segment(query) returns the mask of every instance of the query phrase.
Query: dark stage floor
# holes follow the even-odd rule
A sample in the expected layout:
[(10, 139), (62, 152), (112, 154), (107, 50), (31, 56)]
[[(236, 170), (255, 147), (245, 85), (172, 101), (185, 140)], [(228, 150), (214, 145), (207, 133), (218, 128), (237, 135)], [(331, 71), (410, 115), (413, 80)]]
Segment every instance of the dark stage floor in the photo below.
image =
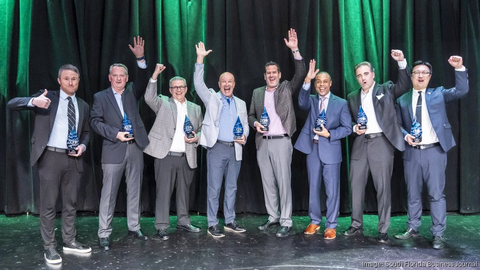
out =
[[(169, 240), (160, 242), (151, 240), (143, 241), (127, 238), (126, 218), (118, 216), (114, 219), (111, 250), (107, 252), (100, 250), (97, 244), (98, 217), (94, 216), (82, 216), (77, 219), (77, 239), (93, 248), (92, 255), (85, 257), (65, 254), (57, 247), (64, 261), (61, 265), (53, 266), (44, 263), (42, 242), (39, 230), (39, 217), (25, 215), (13, 217), (0, 216), (0, 269), (199, 269), (367, 269), (377, 267), (384, 269), (443, 269), (463, 266), (462, 269), (478, 268), (480, 259), (480, 234), (476, 227), (480, 224), (480, 215), (465, 215), (449, 214), (448, 219), (448, 227), (445, 236), (448, 245), (442, 250), (434, 250), (430, 247), (431, 237), (429, 229), (431, 220), (429, 216), (424, 216), (419, 238), (401, 241), (392, 238), (393, 234), (403, 231), (407, 217), (405, 215), (393, 217), (389, 232), (391, 237), (388, 244), (378, 244), (375, 239), (376, 235), (377, 215), (365, 215), (365, 236), (350, 238), (344, 237), (339, 233), (349, 227), (350, 217), (340, 217), (337, 238), (329, 241), (323, 239), (324, 226), (322, 222), (322, 234), (304, 235), (303, 231), (309, 222), (308, 216), (294, 216), (293, 235), (279, 240), (275, 235), (275, 227), (263, 232), (257, 231), (257, 226), (265, 221), (266, 216), (250, 215), (237, 215), (237, 222), (248, 230), (244, 234), (226, 233), (226, 237), (216, 240), (206, 233), (206, 216), (192, 216), (192, 224), (202, 227), (202, 232), (197, 234), (176, 230), (176, 216), (171, 216), (172, 227), (169, 231), (171, 235)], [(151, 235), (155, 233), (153, 217), (144, 217), (141, 221), (142, 228), (146, 234)], [(61, 232), (59, 219), (57, 219), (57, 240), (61, 248)]]

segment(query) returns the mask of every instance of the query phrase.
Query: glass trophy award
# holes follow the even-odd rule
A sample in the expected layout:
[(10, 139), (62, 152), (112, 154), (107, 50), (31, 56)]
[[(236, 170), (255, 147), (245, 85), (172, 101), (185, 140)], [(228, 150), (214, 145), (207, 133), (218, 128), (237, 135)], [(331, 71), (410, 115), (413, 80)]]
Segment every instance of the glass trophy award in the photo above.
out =
[(77, 154), (76, 148), (77, 148), (79, 144), (79, 140), (75, 127), (73, 127), (68, 135), (67, 140), (67, 150), (69, 155), (72, 154)]
[(125, 112), (124, 115), (122, 125), (122, 130), (123, 132), (127, 132), (130, 134), (126, 134), (125, 137), (128, 138), (133, 138), (133, 126), (131, 122), (128, 118)]
[(185, 134), (188, 139), (191, 139), (195, 137), (194, 133), (193, 135), (193, 130), (194, 128), (192, 124), (187, 115), (185, 115), (185, 119), (183, 129)]
[(263, 131), (267, 131), (269, 130), (268, 127), (270, 123), (270, 120), (266, 109), (264, 106), (259, 122), (264, 128), (260, 129)]
[(360, 124), (359, 128), (360, 130), (364, 130), (367, 129), (367, 124), (368, 120), (367, 116), (362, 108), (360, 105), (359, 110), (357, 117), (357, 124)]
[(238, 116), (237, 119), (233, 129), (234, 138), (232, 139), (237, 140), (242, 140), (243, 135), (244, 131), (243, 126)]
[(325, 127), (327, 119), (326, 118), (326, 114), (324, 108), (317, 118), (315, 122), (315, 131), (321, 132), (323, 129), (321, 125), (323, 125)]
[(420, 143), (422, 140), (422, 128), (420, 124), (420, 123), (417, 122), (416, 117), (413, 122), (411, 127), (410, 134), (414, 137), (413, 142), (416, 143)]

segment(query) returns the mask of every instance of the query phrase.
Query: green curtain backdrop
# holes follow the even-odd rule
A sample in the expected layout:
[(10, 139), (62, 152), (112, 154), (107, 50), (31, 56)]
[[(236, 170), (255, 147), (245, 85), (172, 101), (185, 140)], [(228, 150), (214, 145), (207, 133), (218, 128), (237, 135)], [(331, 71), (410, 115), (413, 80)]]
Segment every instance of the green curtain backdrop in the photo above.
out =
[[(283, 40), (289, 28), (297, 29), (300, 51), (307, 65), (310, 59), (316, 59), (318, 68), (332, 75), (332, 92), (342, 98), (359, 87), (352, 68), (360, 61), (369, 60), (375, 68), (377, 83), (397, 80), (397, 66), (390, 56), (390, 49), (402, 49), (410, 65), (420, 58), (432, 63), (434, 71), (430, 86), (454, 87), (454, 72), (446, 60), (453, 54), (464, 56), (464, 65), (469, 69), (470, 92), (466, 98), (447, 106), (457, 145), (448, 155), (447, 182), (447, 210), (463, 213), (480, 213), (480, 191), (479, 146), (475, 140), (479, 122), (478, 71), (480, 60), (480, 7), (476, 0), (457, 1), (453, 0), (403, 1), (361, 0), (162, 0), (148, 1), (80, 0), (62, 1), (0, 0), (0, 65), (0, 134), (4, 139), (0, 144), (0, 211), (10, 214), (38, 211), (38, 176), (29, 163), (30, 139), (33, 128), (33, 116), (28, 112), (11, 112), (5, 107), (8, 100), (17, 96), (27, 96), (41, 89), (59, 89), (56, 80), (58, 67), (69, 62), (79, 67), (82, 76), (77, 95), (92, 105), (94, 93), (109, 87), (108, 68), (113, 62), (121, 62), (129, 67), (130, 80), (135, 82), (137, 71), (136, 62), (128, 47), (134, 36), (142, 36), (146, 41), (145, 51), (150, 74), (156, 63), (164, 63), (168, 68), (160, 75), (159, 92), (168, 95), (168, 80), (175, 75), (186, 77), (189, 88), (188, 99), (202, 105), (195, 93), (192, 81), (196, 42), (202, 41), (213, 51), (205, 60), (205, 79), (207, 86), (218, 89), (218, 76), (225, 71), (231, 71), (236, 77), (235, 95), (245, 100), (249, 106), (253, 89), (263, 85), (264, 63), (275, 60), (282, 68), (282, 79), (290, 80), (294, 74), (292, 56)], [(237, 212), (265, 213), (260, 173), (257, 165), (253, 129), (246, 145), (237, 190)], [(97, 211), (102, 182), (102, 173), (100, 161), (101, 139), (94, 134), (85, 156), (86, 165), (81, 185), (78, 206), (80, 211)], [(305, 155), (294, 150), (292, 167), (293, 210), (308, 211), (308, 188)], [(199, 149), (200, 162), (191, 191), (191, 209), (204, 214), (206, 207), (206, 176), (205, 149)], [(392, 191), (392, 212), (406, 212), (406, 195), (401, 154), (396, 152)], [(142, 211), (154, 212), (155, 188), (152, 157), (145, 156), (144, 184), (142, 194)], [(343, 140), (344, 156), (341, 179), (341, 213), (349, 213), (351, 208), (348, 178), (349, 156), (352, 138)], [(141, 99), (139, 108), (147, 128), (151, 128), (155, 115)], [(370, 182), (367, 188), (366, 211), (377, 211), (373, 186)], [(298, 131), (302, 127), (307, 116), (295, 103)], [(116, 211), (125, 211), (125, 189), (121, 186)], [(424, 209), (430, 208), (425, 197)]]

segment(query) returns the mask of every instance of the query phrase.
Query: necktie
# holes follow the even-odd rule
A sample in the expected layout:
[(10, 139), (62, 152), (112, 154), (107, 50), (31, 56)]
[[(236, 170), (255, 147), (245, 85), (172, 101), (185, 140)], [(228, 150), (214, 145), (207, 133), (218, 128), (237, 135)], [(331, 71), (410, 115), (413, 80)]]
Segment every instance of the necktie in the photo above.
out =
[(71, 96), (67, 97), (68, 103), (68, 114), (67, 112), (68, 120), (68, 134), (70, 134), (71, 130), (75, 127), (76, 119), (75, 109)]
[(326, 97), (320, 97), (319, 113), (323, 112), (321, 111), (325, 109), (324, 100), (325, 102)]
[(420, 91), (418, 91), (418, 98), (416, 108), (415, 116), (417, 120), (417, 121), (421, 126), (422, 118), (422, 92)]

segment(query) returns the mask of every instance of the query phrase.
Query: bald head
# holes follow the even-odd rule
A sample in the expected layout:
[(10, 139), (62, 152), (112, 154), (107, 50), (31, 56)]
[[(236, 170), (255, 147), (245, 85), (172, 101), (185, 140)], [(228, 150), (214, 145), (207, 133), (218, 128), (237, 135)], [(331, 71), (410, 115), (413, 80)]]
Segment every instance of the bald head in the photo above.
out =
[(225, 72), (220, 75), (218, 85), (219, 83), (219, 87), (222, 94), (227, 97), (231, 97), (233, 96), (233, 92), (235, 85), (235, 79), (233, 74), (229, 72)]

